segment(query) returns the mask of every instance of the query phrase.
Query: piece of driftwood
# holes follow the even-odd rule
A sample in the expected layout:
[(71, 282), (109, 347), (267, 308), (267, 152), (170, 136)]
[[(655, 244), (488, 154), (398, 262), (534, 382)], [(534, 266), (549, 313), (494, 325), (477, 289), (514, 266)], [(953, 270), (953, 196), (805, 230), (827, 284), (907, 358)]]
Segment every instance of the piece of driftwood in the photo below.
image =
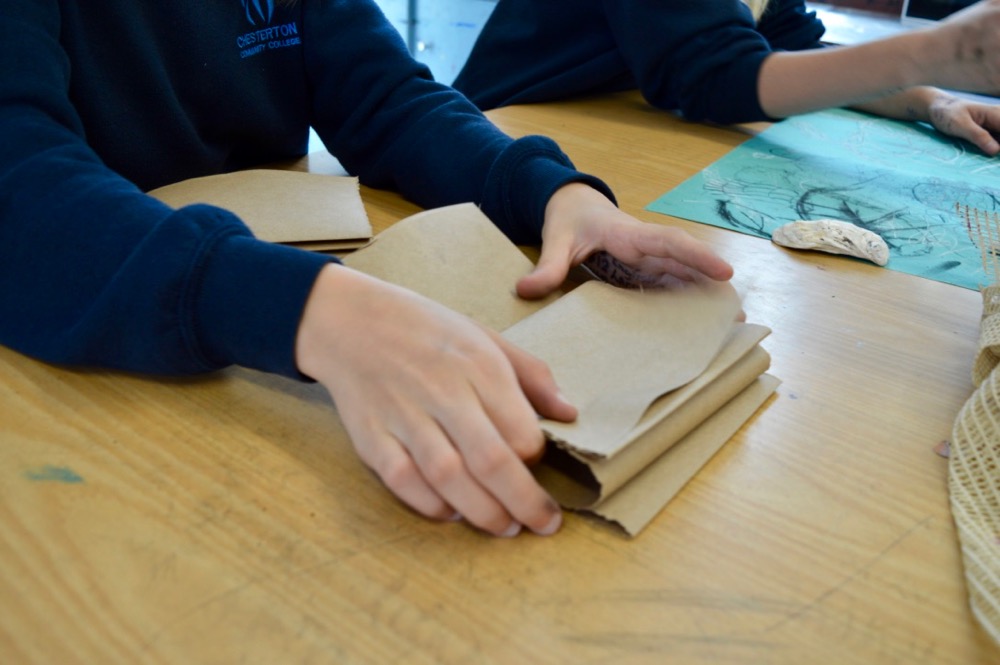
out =
[(797, 249), (808, 249), (852, 256), (870, 261), (880, 266), (886, 265), (889, 258), (888, 246), (878, 234), (849, 222), (830, 219), (800, 220), (781, 225), (772, 234), (772, 242), (782, 246)]

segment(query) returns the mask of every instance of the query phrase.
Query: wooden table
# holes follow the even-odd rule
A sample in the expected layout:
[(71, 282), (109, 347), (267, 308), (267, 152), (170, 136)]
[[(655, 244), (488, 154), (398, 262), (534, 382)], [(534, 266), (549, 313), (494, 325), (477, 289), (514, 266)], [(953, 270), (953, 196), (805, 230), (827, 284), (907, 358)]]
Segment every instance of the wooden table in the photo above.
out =
[[(734, 264), (748, 319), (774, 329), (764, 345), (773, 355), (772, 372), (784, 381), (778, 392), (636, 540), (597, 520), (571, 514), (557, 537), (488, 538), (460, 524), (436, 524), (417, 518), (387, 493), (352, 453), (330, 400), (320, 387), (237, 369), (200, 378), (165, 380), (52, 367), (0, 348), (0, 663), (830, 663), (983, 664), (1000, 662), (1000, 653), (970, 616), (946, 487), (946, 462), (932, 448), (949, 436), (953, 418), (971, 390), (970, 372), (981, 307), (977, 293), (836, 257), (788, 252), (763, 240), (643, 211), (643, 206), (745, 140), (746, 131), (685, 124), (626, 95), (591, 101), (498, 110), (490, 116), (513, 136), (540, 132), (556, 138), (580, 167), (602, 177), (615, 189), (625, 210), (649, 222), (678, 224), (711, 243)], [(392, 194), (363, 191), (376, 230), (417, 209)], [(314, 155), (308, 167), (321, 172), (329, 165)]]

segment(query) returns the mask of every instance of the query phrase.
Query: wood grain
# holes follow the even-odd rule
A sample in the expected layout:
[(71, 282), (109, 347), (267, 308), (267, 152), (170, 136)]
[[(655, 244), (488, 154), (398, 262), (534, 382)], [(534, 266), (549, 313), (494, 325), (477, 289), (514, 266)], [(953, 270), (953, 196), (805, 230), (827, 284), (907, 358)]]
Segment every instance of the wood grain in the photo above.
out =
[[(602, 177), (614, 188), (624, 209), (650, 222), (678, 224), (717, 247), (735, 266), (748, 320), (773, 328), (765, 344), (783, 386), (635, 541), (597, 520), (571, 514), (557, 537), (496, 540), (457, 524), (436, 524), (418, 518), (393, 499), (354, 456), (331, 402), (320, 387), (239, 369), (181, 381), (53, 367), (0, 348), (0, 663), (859, 663), (987, 665), (1000, 655), (970, 617), (946, 490), (946, 461), (933, 453), (971, 389), (970, 371), (980, 312), (978, 294), (843, 258), (793, 253), (759, 239), (643, 211), (646, 204), (738, 145), (755, 128), (723, 129), (685, 123), (626, 95), (564, 104), (502, 109), (489, 114), (507, 133), (553, 135), (579, 166)], [(394, 195), (365, 188), (362, 194), (376, 230), (417, 209)]]

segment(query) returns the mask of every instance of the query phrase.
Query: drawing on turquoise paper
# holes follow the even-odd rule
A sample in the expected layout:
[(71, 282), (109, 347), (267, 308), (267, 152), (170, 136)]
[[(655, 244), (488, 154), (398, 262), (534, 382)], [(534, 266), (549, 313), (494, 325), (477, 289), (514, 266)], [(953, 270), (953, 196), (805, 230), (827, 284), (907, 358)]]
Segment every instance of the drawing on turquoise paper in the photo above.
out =
[(830, 218), (848, 221), (880, 234), (891, 249), (887, 268), (973, 289), (989, 283), (975, 238), (957, 208), (974, 208), (991, 215), (1000, 212), (1000, 159), (984, 156), (973, 145), (947, 138), (923, 124), (893, 121), (847, 110), (837, 109), (796, 116), (777, 123), (647, 206), (649, 210), (769, 239), (774, 228), (793, 220)]

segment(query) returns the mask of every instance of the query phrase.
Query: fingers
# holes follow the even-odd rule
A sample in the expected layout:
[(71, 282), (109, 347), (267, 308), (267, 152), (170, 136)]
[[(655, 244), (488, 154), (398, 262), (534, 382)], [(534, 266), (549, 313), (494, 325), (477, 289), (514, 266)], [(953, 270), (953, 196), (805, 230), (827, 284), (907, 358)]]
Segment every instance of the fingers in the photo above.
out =
[[(471, 358), (445, 357), (438, 364), (448, 368), (443, 376), (423, 375), (419, 393), (409, 379), (399, 373), (377, 400), (350, 392), (341, 392), (337, 407), (361, 460), (372, 469), (395, 496), (420, 514), (439, 520), (460, 518), (491, 535), (510, 537), (518, 534), (524, 526), (541, 535), (553, 534), (561, 525), (560, 507), (539, 485), (524, 462), (539, 459), (544, 449), (544, 440), (535, 411), (519, 384), (522, 380), (544, 404), (555, 400), (555, 384), (543, 363), (503, 341), (504, 350), (495, 347), (485, 352), (472, 352)], [(564, 409), (549, 408), (558, 415), (566, 415)], [(514, 358), (513, 364), (505, 360), (507, 352)], [(515, 365), (526, 375), (519, 377)]]
[[(516, 376), (521, 390), (534, 410), (543, 417), (564, 422), (572, 422), (578, 415), (577, 409), (563, 397), (548, 366), (540, 360), (512, 344), (496, 333), (489, 331), (507, 357)], [(530, 465), (539, 462), (545, 450), (545, 440), (536, 423), (530, 422), (506, 409), (492, 410), (490, 414), (501, 433), (521, 460)]]
[[(379, 478), (385, 486), (403, 502), (417, 512), (431, 519), (442, 520), (456, 519), (459, 515), (424, 478), (400, 441), (386, 432), (378, 432), (367, 430), (371, 435), (366, 442), (355, 441), (359, 457)], [(381, 441), (373, 441), (377, 436)]]
[(658, 277), (644, 274), (641, 270), (633, 268), (604, 250), (591, 255), (585, 262), (585, 266), (592, 274), (607, 283), (624, 288), (639, 288), (655, 286), (658, 282)]
[[(562, 525), (560, 508), (538, 484), (495, 425), (483, 410), (462, 408), (469, 400), (456, 395), (455, 408), (440, 412), (438, 421), (416, 417), (393, 423), (395, 431), (367, 426), (365, 435), (355, 440), (361, 460), (375, 472), (390, 491), (417, 512), (434, 519), (445, 520), (459, 515), (477, 528), (497, 536), (510, 537), (518, 534), (523, 524), (540, 535), (551, 535)], [(470, 398), (479, 399), (473, 393), (470, 385)]]
[(561, 243), (554, 238), (543, 244), (538, 263), (531, 273), (520, 279), (516, 285), (516, 291), (519, 297), (527, 299), (535, 299), (543, 297), (551, 293), (561, 286), (565, 281), (573, 261), (568, 243)]
[[(588, 242), (574, 243), (574, 238), (552, 233), (544, 243), (539, 261), (535, 269), (516, 284), (519, 297), (535, 298), (544, 296), (558, 288), (565, 280), (570, 268), (586, 259), (585, 263), (592, 272), (604, 281), (627, 288), (670, 285), (677, 280), (689, 281), (707, 276), (714, 280), (725, 281), (733, 276), (733, 268), (707, 245), (680, 229), (653, 224), (647, 224), (628, 218), (628, 222), (609, 225), (599, 237), (598, 246), (603, 246), (605, 250), (594, 252)], [(613, 214), (628, 217), (616, 209)]]
[[(505, 508), (513, 520), (542, 535), (554, 533), (562, 523), (559, 505), (539, 486), (524, 462), (538, 460), (544, 451), (545, 441), (537, 420), (536, 410), (546, 416), (570, 420), (576, 417), (576, 410), (562, 399), (550, 370), (543, 362), (506, 341), (495, 332), (487, 330), (487, 334), (503, 354), (506, 371), (483, 371), (486, 365), (479, 365), (468, 372), (469, 384), (481, 403), (481, 410), (456, 409), (447, 411), (439, 421), (461, 455), (470, 476), (484, 488), (488, 497), (494, 497), (500, 507)], [(490, 504), (480, 503), (476, 507), (484, 512), (471, 515), (462, 510), (467, 519), (496, 534), (498, 527)], [(442, 488), (444, 499), (453, 500), (447, 490)], [(435, 487), (444, 488), (448, 484), (434, 482)], [(472, 495), (470, 488), (464, 487), (465, 494)]]
[[(577, 409), (567, 401), (560, 391), (549, 367), (542, 361), (509, 342), (502, 337), (491, 331), (491, 335), (507, 357), (518, 379), (521, 388), (534, 410), (543, 417), (564, 422), (572, 422), (577, 416)], [(500, 431), (507, 431), (504, 427)]]
[(522, 524), (541, 536), (556, 532), (561, 524), (561, 512), (557, 504), (540, 486), (486, 414), (480, 412), (471, 417), (466, 413), (452, 412), (453, 420), (442, 422), (465, 464), (445, 467), (449, 475), (429, 478), (447, 500), (460, 495), (462, 502), (462, 514), (471, 522), (483, 529), (497, 535), (510, 534), (515, 527), (510, 523)]
[(547, 294), (562, 285), (570, 268), (604, 252), (615, 260), (615, 268), (629, 274), (622, 278), (628, 285), (658, 285), (664, 277), (683, 279), (704, 276), (721, 281), (731, 279), (733, 268), (704, 243), (678, 228), (642, 222), (617, 208), (611, 201), (595, 190), (581, 183), (571, 183), (556, 191), (546, 206), (541, 257), (535, 270), (517, 283), (517, 292), (521, 297), (532, 298)]
[(950, 95), (941, 95), (928, 107), (931, 123), (942, 133), (966, 140), (974, 145), (986, 155), (992, 156), (1000, 152), (1000, 143), (996, 138), (995, 133), (1000, 127), (1000, 107), (989, 105), (971, 103)]
[(968, 131), (964, 138), (973, 144), (986, 155), (993, 156), (1000, 152), (1000, 142), (989, 132), (978, 126), (972, 126)]
[[(409, 436), (408, 450), (419, 472), (431, 488), (439, 494), (444, 501), (458, 506), (458, 511), (469, 523), (496, 536), (512, 536), (518, 534), (521, 525), (501, 504), (503, 497), (494, 497), (489, 490), (500, 487), (496, 477), (506, 475), (501, 473), (505, 462), (512, 464), (521, 462), (509, 452), (504, 456), (503, 446), (494, 432), (478, 435), (475, 443), (462, 447), (463, 434), (447, 434), (438, 426), (424, 433)], [(496, 467), (484, 468), (483, 458), (494, 463)], [(453, 422), (447, 427), (455, 427)]]
[[(621, 246), (612, 241), (608, 250), (595, 253), (588, 258), (584, 264), (590, 272), (605, 282), (625, 288), (641, 288), (674, 287), (684, 283), (708, 279), (724, 281), (732, 277), (732, 267), (711, 252), (708, 262), (693, 261), (691, 253), (683, 254), (681, 260), (670, 255), (673, 250), (669, 245), (663, 246), (657, 238), (651, 247), (642, 247), (639, 243)], [(681, 231), (681, 237), (688, 235)], [(693, 262), (697, 267), (688, 265)]]
[(975, 145), (986, 155), (993, 156), (1000, 152), (1000, 143), (995, 136), (1000, 129), (1000, 106), (973, 106), (967, 119), (967, 128), (963, 137)]
[[(715, 280), (724, 281), (730, 279), (733, 274), (732, 266), (718, 255), (706, 244), (681, 229), (653, 224), (634, 227), (634, 236), (627, 239), (641, 259), (661, 259), (673, 262)], [(620, 240), (612, 238), (607, 244), (608, 251), (617, 256), (617, 251), (627, 252), (628, 248), (618, 249), (617, 245)], [(682, 276), (676, 269), (673, 273), (678, 277)]]

